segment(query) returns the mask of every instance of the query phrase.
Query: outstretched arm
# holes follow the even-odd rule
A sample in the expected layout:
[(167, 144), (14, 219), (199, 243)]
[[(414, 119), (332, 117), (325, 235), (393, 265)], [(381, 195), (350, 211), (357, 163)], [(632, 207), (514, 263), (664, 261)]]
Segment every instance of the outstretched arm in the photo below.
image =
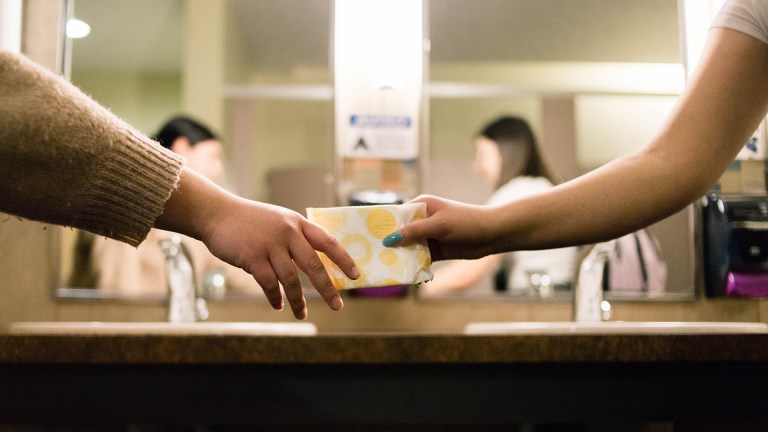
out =
[(175, 231), (203, 241), (216, 256), (249, 272), (263, 288), (273, 307), (283, 308), (280, 282), (296, 317), (305, 318), (307, 313), (296, 266), (302, 269), (332, 308), (339, 309), (343, 305), (315, 251), (325, 252), (350, 278), (360, 277), (351, 258), (327, 232), (296, 213), (283, 208), (238, 198), (183, 165), (181, 159), (137, 131), (62, 78), (16, 54), (0, 51), (0, 211), (35, 220), (80, 228), (136, 246), (145, 238), (153, 222), (159, 228)]
[(465, 205), (432, 197), (421, 197), (416, 200), (427, 202), (428, 217), (403, 228), (399, 234), (406, 243), (429, 238), (433, 259), (470, 258), (511, 250), (549, 248), (596, 242), (614, 238), (655, 222), (680, 210), (706, 192), (717, 180), (764, 117), (768, 106), (768, 45), (737, 30), (712, 29), (701, 63), (667, 122), (654, 139), (637, 152), (615, 160), (592, 172), (550, 190), (504, 206), (489, 208)]

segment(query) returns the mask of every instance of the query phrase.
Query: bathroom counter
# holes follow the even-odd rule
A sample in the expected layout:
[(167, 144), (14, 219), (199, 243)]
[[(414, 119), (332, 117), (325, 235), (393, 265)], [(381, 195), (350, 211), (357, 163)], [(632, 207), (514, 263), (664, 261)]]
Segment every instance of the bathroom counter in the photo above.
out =
[(76, 334), (50, 335), (0, 334), (0, 364), (161, 364), (387, 364), (554, 363), (629, 363), (690, 362), (768, 362), (768, 333), (748, 334), (543, 334), (468, 336), (456, 334), (328, 333), (310, 337), (292, 336), (197, 335)]
[(648, 422), (655, 421), (768, 424), (768, 334), (658, 334), (470, 336), (450, 334), (367, 334), (322, 334), (315, 336), (130, 335), (26, 335), (0, 334), (0, 401), (0, 423), (38, 423), (43, 417), (61, 424), (103, 423), (272, 425), (301, 430), (322, 426), (332, 428), (368, 426), (386, 427), (460, 425), (472, 430), (530, 421)]

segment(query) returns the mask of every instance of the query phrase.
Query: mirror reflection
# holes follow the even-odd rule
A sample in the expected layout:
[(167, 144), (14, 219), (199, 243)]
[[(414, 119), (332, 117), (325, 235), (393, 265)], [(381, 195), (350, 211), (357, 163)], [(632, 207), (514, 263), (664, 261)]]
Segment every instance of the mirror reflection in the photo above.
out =
[[(505, 185), (526, 183), (525, 193), (569, 180), (641, 145), (653, 134), (675, 100), (682, 83), (677, 0), (628, 1), (487, 0), (480, 5), (472, 0), (427, 0), (429, 19), (429, 142), (421, 191), (473, 203), (498, 203), (509, 198)], [(303, 213), (306, 207), (336, 206), (334, 151), (332, 74), (329, 61), (332, 0), (230, 0), (208, 4), (178, 0), (76, 0), (74, 15), (92, 27), (90, 36), (72, 41), (71, 81), (149, 136), (157, 136), (168, 121), (182, 114), (211, 132), (205, 140), (180, 135), (168, 145), (192, 163), (215, 160), (211, 178), (244, 197), (274, 203)], [(564, 298), (570, 296), (573, 273), (585, 248), (551, 252), (520, 252), (478, 261), (473, 269), (459, 267), (470, 263), (437, 263), (433, 267), (441, 281), (451, 280), (455, 286), (444, 288), (436, 281), (419, 290), (424, 297), (518, 299)], [(156, 243), (164, 233), (154, 231), (139, 251), (79, 232), (62, 230), (60, 287), (85, 289), (104, 297), (161, 298), (165, 295), (162, 253)], [(669, 269), (663, 293), (632, 290), (609, 292), (607, 298), (683, 298), (693, 296), (692, 239), (687, 212), (683, 212), (649, 228)], [(259, 287), (243, 272), (214, 261), (201, 244), (194, 256), (197, 279), (207, 297), (262, 296)], [(520, 140), (487, 136), (484, 129), (501, 118), (514, 118), (529, 128), (534, 141), (525, 148), (504, 144)], [(82, 294), (79, 290), (58, 289), (58, 295)], [(464, 282), (447, 275), (473, 276)], [(546, 169), (530, 171), (530, 165), (540, 165)]]
[[(67, 286), (93, 288), (104, 292), (130, 296), (148, 295), (163, 296), (167, 293), (166, 261), (160, 245), (177, 234), (153, 228), (143, 243), (136, 248), (121, 242), (97, 236), (84, 231), (78, 231), (75, 246), (74, 265), (67, 282)], [(205, 125), (194, 119), (184, 116), (176, 116), (166, 122), (152, 137), (166, 148), (183, 157), (191, 168), (213, 181), (217, 182), (221, 180), (224, 168), (222, 159), (223, 145), (219, 138)], [(182, 235), (181, 241), (189, 255), (195, 271), (195, 277), (202, 289), (204, 295), (209, 298), (221, 297), (228, 291), (240, 293), (257, 294), (261, 292), (260, 287), (247, 273), (222, 261), (209, 252), (202, 242)]]
[[(484, 181), (472, 167), (477, 157), (476, 142), (486, 124), (503, 115), (516, 115), (529, 122), (540, 147), (541, 157), (551, 171), (551, 182), (555, 184), (574, 178), (622, 154), (630, 152), (649, 140), (670, 110), (683, 83), (677, 1), (660, 1), (642, 5), (630, 2), (497, 1), (485, 3), (479, 8), (470, 1), (434, 0), (430, 2), (430, 170), (426, 191), (474, 203), (495, 202), (498, 185)], [(524, 262), (515, 271), (515, 257), (507, 254), (491, 258), (504, 264), (439, 263), (433, 267), (442, 281), (420, 290), (423, 295), (437, 294), (441, 297), (527, 298), (534, 300), (571, 296), (567, 283), (547, 281), (550, 272), (528, 267)], [(683, 298), (693, 296), (692, 239), (688, 212), (682, 212), (639, 234), (640, 239), (652, 238), (648, 264), (665, 282), (662, 289), (637, 288), (634, 283), (606, 292), (606, 298)], [(588, 249), (581, 248), (573, 267)], [(527, 288), (520, 275), (529, 273)], [(656, 250), (660, 252), (663, 262), (656, 260)]]

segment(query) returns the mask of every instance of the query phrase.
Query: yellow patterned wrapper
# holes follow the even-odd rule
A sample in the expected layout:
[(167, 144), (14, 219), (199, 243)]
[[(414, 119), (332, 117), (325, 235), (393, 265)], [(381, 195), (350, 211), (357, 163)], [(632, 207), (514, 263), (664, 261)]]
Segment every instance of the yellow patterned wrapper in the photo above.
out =
[(414, 203), (412, 204), (322, 208), (307, 208), (308, 219), (327, 229), (343, 246), (353, 259), (360, 270), (362, 276), (356, 280), (348, 279), (339, 268), (321, 252), (318, 253), (337, 290), (417, 284), (431, 280), (433, 276), (430, 270), (431, 256), (426, 242), (406, 246), (386, 247), (382, 244), (383, 238), (409, 223), (424, 218), (426, 214), (426, 203)]

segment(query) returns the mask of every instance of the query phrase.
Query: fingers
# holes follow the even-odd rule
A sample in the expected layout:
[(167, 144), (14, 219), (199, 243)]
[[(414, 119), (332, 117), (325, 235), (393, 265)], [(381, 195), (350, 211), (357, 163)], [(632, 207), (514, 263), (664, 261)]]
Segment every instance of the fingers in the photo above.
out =
[(315, 250), (306, 243), (302, 245), (298, 245), (291, 249), (291, 253), (297, 266), (306, 274), (312, 284), (321, 296), (330, 307), (335, 310), (340, 310), (343, 306), (343, 302), (335, 287), (333, 285), (329, 276)]
[(308, 246), (302, 252), (301, 248), (295, 252), (268, 259), (270, 266), (263, 267), (261, 271), (255, 271), (251, 273), (262, 289), (267, 299), (274, 309), (279, 310), (284, 309), (283, 292), (295, 317), (302, 320), (308, 316), (306, 300), (303, 294), (303, 287), (296, 268), (297, 266), (305, 272), (313, 285), (332, 309), (337, 310), (343, 308), (343, 302), (332, 283), (315, 250)]
[(433, 236), (432, 221), (428, 219), (423, 219), (418, 221), (412, 222), (404, 226), (397, 231), (387, 236), (382, 240), (382, 244), (386, 247), (390, 247), (398, 245), (404, 246), (412, 244)]
[(331, 308), (339, 309), (344, 305), (316, 252), (324, 252), (349, 278), (356, 279), (360, 277), (360, 273), (351, 257), (327, 231), (293, 211), (277, 206), (240, 199), (226, 201), (229, 209), (219, 208), (211, 217), (210, 227), (201, 237), (210, 250), (219, 258), (250, 273), (260, 285), (273, 308), (282, 310), (286, 299), (297, 319), (304, 319), (307, 315), (307, 306), (298, 269), (303, 270)]
[(395, 232), (384, 238), (382, 242), (385, 247), (405, 246), (426, 240), (432, 261), (439, 261), (447, 258), (444, 246), (437, 238), (439, 226), (428, 219), (418, 221), (413, 222), (401, 228), (400, 231)]
[[(330, 259), (344, 272), (346, 276), (352, 279), (358, 279), (360, 276), (360, 272), (352, 258), (333, 236), (332, 236), (325, 230), (319, 226), (308, 221), (303, 227), (303, 232), (305, 237), (311, 246), (316, 250), (324, 253)], [(327, 277), (327, 273), (323, 270), (323, 274)], [(318, 257), (317, 262), (321, 264)]]
[(392, 233), (387, 236), (382, 240), (382, 244), (386, 247), (392, 247), (397, 245), (401, 243), (404, 239), (402, 231), (402, 227), (401, 230)]
[[(385, 247), (390, 247), (398, 245), (405, 246), (431, 237), (435, 234), (429, 226), (435, 226), (427, 219), (416, 221), (406, 225), (399, 230), (390, 234), (381, 241)], [(427, 214), (428, 218), (434, 214), (441, 205), (439, 198), (429, 195), (421, 195), (409, 201), (409, 203), (425, 203), (427, 208)]]
[(275, 257), (270, 257), (270, 262), (276, 274), (278, 279), (282, 285), (285, 296), (292, 309), (295, 318), (302, 320), (307, 317), (307, 312), (306, 301), (303, 294), (303, 290), (299, 276), (294, 262), (288, 254), (282, 255)]
[(246, 270), (251, 274), (262, 289), (268, 301), (273, 308), (277, 310), (282, 310), (284, 306), (282, 295), (278, 279), (273, 270), (269, 265), (257, 271), (256, 270), (252, 271)]
[(422, 194), (413, 199), (408, 202), (411, 203), (425, 203), (427, 206), (427, 216), (431, 216), (437, 209), (440, 205), (441, 198), (432, 195), (428, 195)]
[(307, 315), (306, 301), (303, 294), (303, 289), (296, 267), (300, 268), (307, 276), (312, 284), (327, 304), (334, 310), (340, 310), (343, 306), (343, 302), (332, 282), (316, 251), (324, 252), (348, 277), (355, 279), (360, 277), (360, 273), (351, 257), (341, 246), (336, 239), (320, 227), (302, 218), (301, 223), (302, 231), (299, 236), (288, 244), (287, 254), (274, 258), (270, 256), (270, 261), (280, 282), (283, 286), (283, 290), (296, 318), (305, 319)]

